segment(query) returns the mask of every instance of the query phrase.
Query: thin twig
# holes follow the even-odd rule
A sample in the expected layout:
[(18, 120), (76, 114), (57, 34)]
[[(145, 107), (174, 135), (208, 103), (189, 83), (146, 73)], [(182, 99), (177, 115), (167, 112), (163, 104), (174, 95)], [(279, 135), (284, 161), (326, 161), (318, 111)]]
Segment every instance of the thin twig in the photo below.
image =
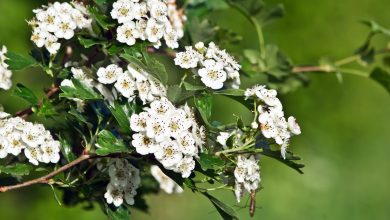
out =
[(96, 158), (99, 156), (89, 155), (81, 155), (80, 157), (75, 160), (44, 176), (18, 184), (7, 186), (1, 186), (0, 188), (0, 192), (5, 192), (33, 185), (38, 184), (45, 184), (49, 183), (52, 178), (58, 174), (63, 172), (84, 161), (89, 159)]

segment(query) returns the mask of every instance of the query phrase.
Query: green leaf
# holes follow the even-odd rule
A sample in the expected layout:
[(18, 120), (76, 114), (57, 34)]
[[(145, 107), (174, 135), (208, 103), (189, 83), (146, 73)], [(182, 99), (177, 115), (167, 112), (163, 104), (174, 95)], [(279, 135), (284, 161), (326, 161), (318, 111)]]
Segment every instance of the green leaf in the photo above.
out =
[(32, 91), (23, 85), (18, 83), (16, 86), (15, 90), (13, 91), (13, 95), (21, 98), (25, 100), (31, 104), (31, 105), (35, 105), (37, 104), (39, 100), (38, 99)]
[(98, 150), (97, 148), (96, 153), (99, 155), (106, 155), (114, 153), (122, 153), (129, 152), (129, 148), (125, 145), (123, 141), (118, 139), (110, 132), (106, 130), (102, 130), (98, 135), (97, 140), (97, 144)]
[(303, 171), (301, 170), (305, 165), (294, 162), (294, 161), (299, 160), (301, 160), (301, 158), (293, 155), (292, 153), (287, 152), (286, 155), (286, 159), (285, 159), (281, 156), (280, 151), (276, 151), (267, 149), (263, 149), (263, 153), (262, 151), (261, 154), (272, 158), (277, 160), (292, 168), (301, 174), (303, 174)]
[(101, 5), (105, 4), (107, 0), (93, 0), (97, 3), (95, 4)]
[(142, 49), (142, 53), (144, 57), (146, 66), (148, 67), (147, 69), (148, 73), (149, 73), (159, 80), (160, 80), (161, 83), (166, 85), (168, 82), (168, 74), (166, 70), (164, 65), (159, 61), (155, 58), (151, 56), (149, 56), (145, 48), (143, 51)]
[(215, 197), (206, 192), (202, 192), (202, 194), (208, 198), (212, 203), (215, 207), (221, 216), (224, 220), (231, 220), (235, 219), (238, 220), (238, 217), (234, 209), (224, 203)]
[(68, 162), (70, 162), (76, 159), (76, 155), (73, 152), (72, 147), (66, 139), (62, 137), (61, 136), (59, 140), (61, 144), (61, 152), (62, 154)]
[(276, 19), (282, 18), (285, 14), (285, 9), (283, 4), (278, 4), (275, 6), (269, 7), (264, 11), (261, 13), (261, 17), (260, 19), (262, 24), (266, 24)]
[(251, 64), (258, 64), (260, 62), (261, 58), (261, 56), (259, 50), (247, 49), (246, 48), (243, 52), (244, 56), (248, 59)]
[(4, 173), (6, 174), (20, 176), (24, 175), (28, 175), (33, 168), (35, 167), (31, 166), (33, 165), (27, 164), (16, 163), (16, 164), (5, 166), (0, 166), (0, 173)]
[(245, 93), (245, 91), (240, 89), (227, 89), (223, 90), (215, 91), (216, 95), (217, 94), (228, 96), (232, 96), (243, 97)]
[(378, 67), (371, 72), (370, 77), (370, 78), (374, 80), (380, 84), (390, 93), (390, 73)]
[(202, 153), (199, 156), (199, 157), (198, 161), (201, 166), (202, 169), (206, 171), (206, 170), (211, 169), (217, 169), (223, 167), (223, 166), (225, 163), (223, 160), (216, 156), (208, 154)]
[(123, 205), (119, 207), (115, 209), (116, 208), (111, 209), (110, 207), (107, 207), (107, 214), (109, 219), (112, 220), (129, 220), (130, 218), (129, 210), (124, 206)]
[(105, 14), (101, 12), (95, 7), (89, 7), (88, 9), (92, 18), (105, 30), (109, 30), (110, 28), (115, 26), (116, 25), (110, 22), (108, 17), (104, 15)]
[(13, 70), (22, 70), (29, 67), (37, 66), (38, 64), (38, 62), (30, 56), (26, 56), (11, 52), (8, 52), (6, 55), (7, 58), (6, 62), (9, 66), (8, 69)]
[(190, 83), (186, 82), (183, 82), (183, 84), (186, 90), (189, 91), (198, 91), (205, 90), (206, 88), (205, 86), (201, 85), (194, 85)]
[(184, 91), (182, 88), (177, 85), (172, 85), (174, 86), (169, 86), (167, 90), (167, 97), (172, 103), (176, 104), (180, 104), (189, 98), (194, 96), (195, 91)]
[(83, 100), (101, 100), (102, 96), (94, 91), (93, 88), (92, 88), (80, 81), (76, 79), (72, 79), (73, 87), (69, 86), (61, 86), (60, 88), (64, 92), (60, 94), (60, 97), (69, 98), (77, 98)]
[(89, 48), (95, 45), (101, 45), (105, 46), (106, 44), (106, 42), (101, 40), (95, 39), (87, 38), (80, 36), (79, 35), (78, 39), (81, 45), (85, 47), (83, 48)]
[(212, 127), (212, 126), (209, 122), (210, 116), (211, 118), (212, 108), (212, 97), (210, 94), (206, 93), (204, 93), (200, 98), (195, 97), (194, 100), (195, 105), (199, 112), (204, 122), (210, 127)]
[(211, 0), (205, 0), (204, 2), (206, 3), (206, 7), (211, 10), (221, 10), (228, 9), (229, 7), (229, 6), (226, 2), (225, 0), (215, 0), (209, 1)]
[(124, 132), (129, 134), (131, 131), (129, 117), (131, 113), (130, 110), (131, 110), (128, 105), (130, 104), (128, 103), (123, 105), (118, 103), (119, 102), (115, 102), (114, 105), (114, 106), (107, 105), (107, 106), (112, 114), (114, 116), (120, 127), (123, 131)]

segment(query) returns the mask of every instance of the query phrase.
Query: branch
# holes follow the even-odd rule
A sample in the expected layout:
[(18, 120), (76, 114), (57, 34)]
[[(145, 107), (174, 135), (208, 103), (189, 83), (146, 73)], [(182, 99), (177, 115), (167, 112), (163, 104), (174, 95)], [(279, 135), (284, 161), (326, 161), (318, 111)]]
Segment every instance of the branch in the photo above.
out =
[(37, 184), (45, 183), (43, 184), (49, 183), (51, 178), (52, 178), (58, 174), (65, 171), (82, 162), (89, 159), (96, 158), (99, 156), (87, 155), (89, 154), (85, 155), (82, 155), (78, 158), (75, 160), (44, 176), (39, 178), (28, 181), (14, 185), (6, 186), (1, 186), (0, 189), (0, 193), (6, 192), (8, 191), (17, 189)]
[[(20, 117), (24, 119), (30, 115), (34, 113), (33, 112), (32, 106), (30, 107), (20, 111), (16, 112), (15, 115), (16, 116)], [(50, 98), (56, 94), (60, 91), (60, 88), (57, 86), (53, 86), (47, 91), (46, 96), (48, 98)], [(42, 105), (43, 101), (44, 100), (40, 100), (38, 104), (38, 108), (39, 107)]]

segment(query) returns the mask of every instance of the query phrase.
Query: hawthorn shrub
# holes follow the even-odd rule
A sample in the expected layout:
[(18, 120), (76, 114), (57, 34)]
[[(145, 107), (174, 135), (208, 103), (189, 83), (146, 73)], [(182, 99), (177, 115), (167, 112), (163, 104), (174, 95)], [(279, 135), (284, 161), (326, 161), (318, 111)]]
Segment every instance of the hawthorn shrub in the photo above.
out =
[[(3, 45), (0, 55), (0, 90), (14, 89), (13, 95), (29, 102), (30, 107), (12, 114), (0, 110), (0, 172), (12, 178), (8, 185), (0, 187), (0, 193), (37, 184), (45, 184), (62, 191), (62, 203), (67, 205), (98, 204), (110, 219), (128, 219), (132, 208), (148, 211), (144, 196), (162, 191), (171, 194), (189, 190), (203, 195), (210, 200), (223, 219), (238, 219), (235, 210), (211, 194), (215, 190), (231, 191), (239, 203), (242, 197), (250, 197), (249, 214), (253, 217), (255, 210), (255, 195), (261, 189), (260, 164), (262, 157), (271, 157), (302, 174), (303, 165), (297, 162), (301, 159), (292, 153), (289, 143), (292, 137), (302, 132), (294, 117), (285, 115), (278, 93), (286, 94), (309, 82), (303, 73), (314, 72), (353, 74), (374, 79), (390, 91), (390, 75), (386, 70), (375, 66), (374, 58), (389, 52), (390, 48), (375, 49), (371, 43), (375, 35), (390, 35), (389, 30), (372, 21), (363, 21), (370, 29), (367, 39), (351, 56), (339, 60), (321, 59), (319, 65), (307, 66), (296, 65), (274, 45), (266, 43), (263, 34), (263, 28), (274, 19), (282, 17), (284, 13), (283, 5), (269, 6), (258, 0), (189, 0), (185, 1), (165, 0), (86, 0), (88, 1), (52, 2), (33, 10), (35, 16), (27, 22), (31, 32), (32, 49), (29, 55), (10, 52)], [(258, 50), (242, 48), (228, 51), (223, 49), (244, 39), (232, 30), (219, 27), (208, 18), (214, 10), (236, 10), (248, 19), (257, 35)], [(225, 124), (211, 119), (215, 96), (224, 96), (236, 101), (251, 111), (253, 120), (246, 124), (239, 115), (232, 116), (234, 123)], [(45, 89), (46, 97), (40, 98), (28, 87), (12, 81), (12, 72), (37, 66), (53, 80)], [(50, 124), (45, 126), (28, 119), (32, 113)], [(363, 67), (344, 67), (356, 62)], [(29, 178), (28, 174), (43, 175), (38, 178)], [(160, 56), (166, 57), (171, 62), (161, 62)]]

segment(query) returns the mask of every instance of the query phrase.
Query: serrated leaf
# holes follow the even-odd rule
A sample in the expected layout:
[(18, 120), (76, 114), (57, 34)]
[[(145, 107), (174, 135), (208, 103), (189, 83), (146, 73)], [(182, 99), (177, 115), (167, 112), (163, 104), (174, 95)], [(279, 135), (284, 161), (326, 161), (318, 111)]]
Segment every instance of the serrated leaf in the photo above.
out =
[(129, 117), (131, 112), (129, 111), (132, 110), (128, 108), (128, 104), (120, 104), (117, 102), (115, 102), (113, 107), (109, 105), (107, 106), (112, 114), (115, 118), (123, 132), (128, 133), (132, 132), (131, 131)]
[(92, 18), (105, 30), (110, 30), (108, 29), (115, 26), (116, 25), (110, 22), (108, 17), (104, 15), (105, 14), (101, 12), (95, 7), (89, 7), (88, 10), (89, 11)]
[(15, 90), (13, 91), (13, 95), (21, 98), (28, 102), (32, 105), (36, 105), (37, 104), (39, 100), (38, 99), (32, 91), (23, 85), (18, 83), (16, 86)]
[(142, 51), (142, 53), (144, 57), (146, 66), (148, 67), (147, 69), (148, 73), (152, 74), (153, 76), (159, 80), (160, 80), (161, 83), (166, 85), (168, 82), (168, 74), (166, 70), (164, 65), (159, 61), (155, 58), (151, 56), (150, 57), (144, 48)]
[(5, 166), (0, 166), (0, 173), (6, 173), (4, 174), (14, 175), (18, 176), (27, 175), (32, 171), (34, 167), (32, 165), (28, 164), (26, 164), (16, 163), (16, 164)]
[(57, 115), (57, 113), (54, 106), (53, 105), (48, 99), (43, 99), (42, 103), (40, 103), (40, 105), (38, 109), (37, 114), (39, 116), (48, 117), (52, 116)]
[(223, 167), (223, 166), (225, 163), (223, 160), (216, 156), (208, 154), (202, 153), (199, 156), (199, 157), (198, 161), (201, 166), (202, 169), (206, 171), (206, 170), (211, 169), (217, 169)]
[(378, 67), (371, 72), (370, 77), (370, 78), (374, 80), (380, 84), (390, 93), (390, 73)]
[(224, 203), (215, 197), (206, 192), (202, 192), (202, 194), (208, 198), (212, 203), (215, 207), (221, 216), (224, 220), (234, 220), (232, 219), (238, 220), (238, 217), (234, 209)]
[(97, 141), (97, 145), (98, 149), (96, 150), (96, 154), (104, 156), (109, 154), (116, 153), (122, 153), (129, 152), (129, 149), (122, 140), (120, 140), (113, 135), (110, 131), (104, 130), (98, 134)]
[(7, 59), (6, 62), (9, 66), (8, 69), (13, 70), (22, 70), (29, 67), (37, 66), (38, 64), (38, 62), (30, 56), (27, 55), (27, 56), (11, 52), (8, 52), (6, 55)]
[(205, 90), (206, 88), (205, 86), (201, 85), (194, 85), (190, 83), (186, 82), (183, 82), (183, 84), (186, 90), (189, 91), (198, 91)]
[(105, 46), (106, 44), (106, 42), (101, 40), (95, 39), (87, 38), (80, 36), (79, 35), (78, 39), (81, 45), (85, 47), (83, 48), (89, 48), (95, 45), (101, 45)]
[(102, 96), (96, 92), (92, 88), (87, 85), (76, 79), (72, 79), (73, 87), (71, 86), (61, 86), (60, 88), (64, 92), (60, 94), (60, 97), (71, 98), (75, 98), (83, 100), (101, 100)]
[(130, 218), (129, 210), (124, 206), (123, 205), (117, 208), (113, 208), (107, 207), (107, 214), (109, 219), (112, 220), (129, 220)]

